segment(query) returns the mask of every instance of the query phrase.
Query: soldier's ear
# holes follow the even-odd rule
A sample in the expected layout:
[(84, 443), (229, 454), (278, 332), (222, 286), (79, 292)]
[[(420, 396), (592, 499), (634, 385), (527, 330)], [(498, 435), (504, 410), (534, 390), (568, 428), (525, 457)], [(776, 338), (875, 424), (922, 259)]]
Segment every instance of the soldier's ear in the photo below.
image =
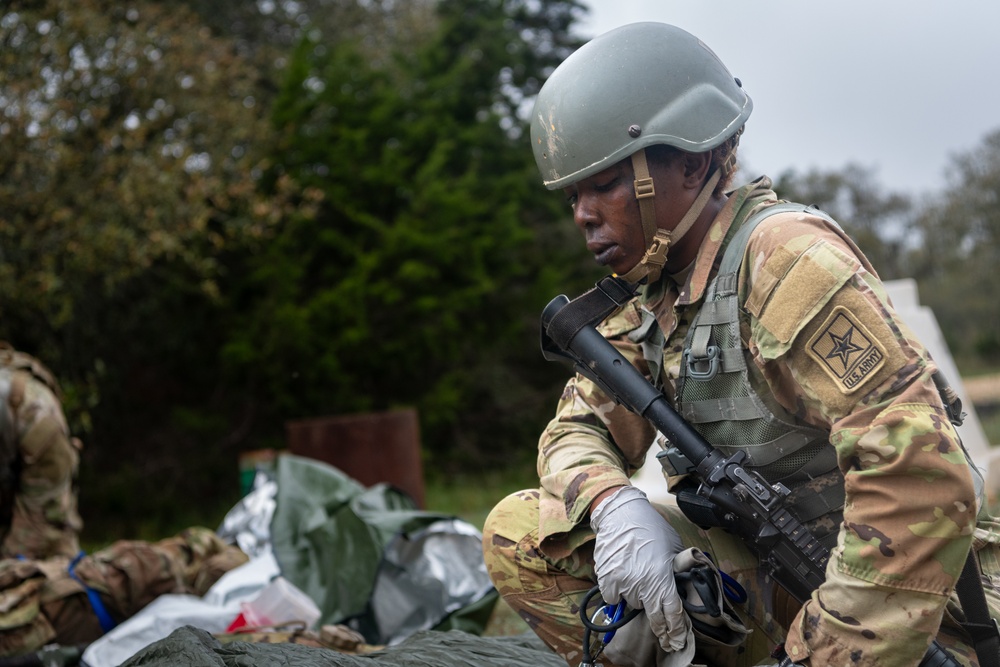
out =
[(707, 178), (711, 163), (711, 151), (702, 153), (684, 153), (683, 157), (685, 185), (701, 187)]

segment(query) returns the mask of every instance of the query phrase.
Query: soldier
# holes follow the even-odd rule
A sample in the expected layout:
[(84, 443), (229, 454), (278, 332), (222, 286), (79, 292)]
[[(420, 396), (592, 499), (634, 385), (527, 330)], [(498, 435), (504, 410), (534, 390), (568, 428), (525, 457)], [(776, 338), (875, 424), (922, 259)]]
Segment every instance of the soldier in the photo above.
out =
[(229, 544), (210, 529), (193, 526), (172, 537), (155, 542), (120, 540), (90, 555), (58, 556), (40, 560), (14, 559), (0, 560), (0, 657), (28, 654), (52, 643), (69, 646), (88, 644), (140, 610), (161, 594), (203, 595), (226, 572), (246, 562), (248, 558), (238, 547)]
[(75, 556), (79, 551), (78, 537), (82, 524), (77, 508), (76, 483), (81, 445), (78, 439), (71, 437), (60, 402), (60, 390), (51, 372), (38, 360), (0, 340), (0, 557), (45, 558), (58, 555)]
[[(977, 663), (971, 640), (959, 624), (952, 594), (973, 542), (986, 575), (996, 576), (996, 523), (979, 510), (974, 467), (969, 464), (935, 380), (936, 367), (919, 341), (895, 315), (874, 268), (838, 226), (819, 211), (774, 209), (778, 201), (767, 176), (730, 191), (739, 140), (753, 104), (740, 83), (699, 39), (671, 25), (639, 22), (596, 37), (559, 65), (540, 91), (531, 117), (531, 144), (546, 188), (563, 190), (594, 259), (641, 288), (637, 297), (610, 315), (597, 329), (663, 392), (703, 437), (727, 454), (745, 450), (748, 468), (790, 488), (793, 511), (832, 551), (824, 582), (802, 606), (775, 585), (748, 547), (720, 528), (697, 528), (676, 505), (653, 505), (629, 480), (657, 436), (650, 424), (617, 404), (581, 374), (570, 379), (538, 445), (540, 488), (513, 493), (494, 508), (484, 527), (484, 557), (500, 594), (548, 645), (574, 666), (582, 662), (580, 597), (597, 582), (603, 599), (643, 610), (643, 628), (608, 643), (604, 663), (756, 665), (782, 644), (789, 660), (804, 665), (917, 665), (934, 637), (964, 663)], [(735, 622), (722, 642), (693, 627), (676, 590), (673, 561), (688, 547), (700, 549), (744, 588), (747, 596), (739, 611), (750, 637)], [(684, 475), (669, 476), (672, 492), (684, 487)], [(995, 618), (1000, 600), (992, 589), (986, 591)]]

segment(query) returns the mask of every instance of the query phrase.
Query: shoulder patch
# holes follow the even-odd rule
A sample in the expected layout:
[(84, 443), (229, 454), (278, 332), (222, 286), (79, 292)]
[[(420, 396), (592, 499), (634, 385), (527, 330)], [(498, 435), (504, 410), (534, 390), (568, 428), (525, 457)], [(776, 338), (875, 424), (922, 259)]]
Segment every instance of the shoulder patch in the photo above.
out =
[(845, 394), (850, 394), (862, 386), (869, 377), (873, 377), (886, 361), (886, 351), (875, 336), (845, 307), (837, 305), (808, 342), (805, 350), (833, 380)]
[[(759, 297), (765, 302), (758, 319), (761, 325), (770, 332), (782, 344), (790, 344), (805, 325), (820, 312), (833, 296), (852, 276), (856, 268), (856, 262), (827, 242), (821, 240), (813, 243), (793, 260), (781, 279), (776, 281), (771, 294), (767, 297)], [(782, 253), (778, 253), (784, 263), (789, 260)]]

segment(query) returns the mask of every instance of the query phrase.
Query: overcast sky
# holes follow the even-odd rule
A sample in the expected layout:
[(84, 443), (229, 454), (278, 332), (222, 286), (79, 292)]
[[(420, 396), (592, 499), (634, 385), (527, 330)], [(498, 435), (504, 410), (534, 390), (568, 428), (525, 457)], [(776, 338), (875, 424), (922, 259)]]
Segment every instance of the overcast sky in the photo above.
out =
[(975, 148), (989, 131), (1000, 129), (1000, 3), (995, 0), (840, 0), (831, 3), (806, 0), (770, 0), (759, 3), (718, 0), (583, 0), (592, 10), (579, 29), (588, 38), (628, 23), (646, 21), (669, 22), (696, 35), (719, 56), (753, 99), (754, 108), (741, 143), (741, 160), (748, 178), (764, 173), (776, 178), (785, 168), (838, 170), (851, 161), (875, 169), (877, 181), (887, 189), (915, 194), (943, 191), (951, 155)]

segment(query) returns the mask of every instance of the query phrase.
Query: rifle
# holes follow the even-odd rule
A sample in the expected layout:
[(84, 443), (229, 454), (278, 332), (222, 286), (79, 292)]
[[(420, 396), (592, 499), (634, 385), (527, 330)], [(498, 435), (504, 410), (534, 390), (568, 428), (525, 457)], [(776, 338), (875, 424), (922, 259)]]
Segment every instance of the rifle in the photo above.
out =
[[(636, 287), (614, 276), (602, 279), (597, 286), (572, 302), (563, 294), (552, 299), (542, 312), (542, 352), (546, 360), (570, 361), (576, 371), (595, 382), (606, 394), (631, 411), (652, 423), (690, 463), (686, 471), (698, 481), (697, 494), (714, 505), (729, 531), (736, 533), (758, 557), (775, 581), (800, 603), (804, 603), (824, 579), (829, 552), (785, 507), (789, 489), (780, 483), (771, 484), (758, 473), (742, 467), (747, 454), (740, 450), (729, 457), (713, 446), (675, 411), (666, 398), (595, 329), (594, 325), (634, 296)], [(920, 667), (957, 667), (961, 664), (934, 639), (920, 663)]]

